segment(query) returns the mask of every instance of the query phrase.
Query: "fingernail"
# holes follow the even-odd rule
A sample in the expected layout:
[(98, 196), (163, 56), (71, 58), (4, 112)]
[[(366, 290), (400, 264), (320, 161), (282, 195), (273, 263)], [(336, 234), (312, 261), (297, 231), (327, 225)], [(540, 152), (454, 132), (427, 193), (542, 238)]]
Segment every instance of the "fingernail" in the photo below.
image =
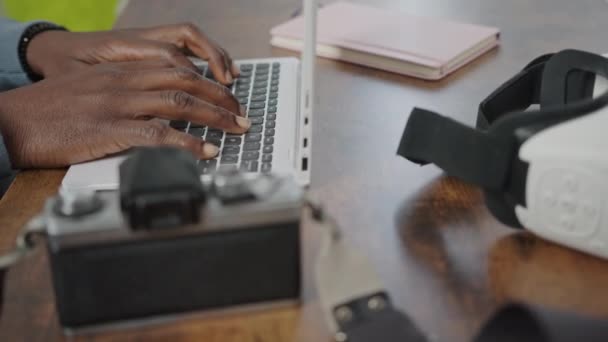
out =
[(246, 116), (246, 107), (242, 105), (240, 107), (240, 112), (241, 116), (244, 116), (242, 117)]
[(232, 73), (236, 76), (240, 75), (240, 69), (237, 65), (233, 63), (231, 67), (232, 69)]
[(203, 145), (203, 153), (205, 157), (213, 157), (217, 156), (219, 152), (219, 148), (213, 144), (208, 142)]
[(227, 70), (225, 73), (225, 77), (228, 83), (232, 83), (233, 82), (233, 78), (230, 72), (230, 71)]
[(236, 116), (236, 121), (239, 126), (246, 129), (249, 129), (251, 125), (251, 121), (248, 119), (244, 117)]

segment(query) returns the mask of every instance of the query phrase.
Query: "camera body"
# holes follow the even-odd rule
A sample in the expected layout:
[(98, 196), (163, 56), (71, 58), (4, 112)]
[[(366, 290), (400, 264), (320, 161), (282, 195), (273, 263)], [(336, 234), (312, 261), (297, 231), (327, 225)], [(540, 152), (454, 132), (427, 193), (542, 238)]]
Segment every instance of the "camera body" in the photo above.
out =
[[(47, 201), (43, 214), (48, 234), (48, 249), (60, 322), (66, 328), (77, 328), (136, 319), (151, 318), (196, 310), (215, 309), (251, 304), (300, 299), (300, 220), (303, 202), (301, 188), (291, 179), (264, 175), (253, 177), (239, 173), (217, 174), (211, 184), (201, 184), (197, 173), (182, 172), (197, 166), (178, 150), (169, 149), (165, 151), (148, 150), (142, 160), (156, 164), (156, 171), (137, 163), (121, 169), (121, 191), (80, 194), (61, 194)], [(189, 186), (199, 190), (197, 201), (191, 201), (179, 191), (178, 183), (191, 194)], [(168, 181), (161, 181), (159, 173), (163, 173)], [(157, 165), (170, 165), (166, 169)]]

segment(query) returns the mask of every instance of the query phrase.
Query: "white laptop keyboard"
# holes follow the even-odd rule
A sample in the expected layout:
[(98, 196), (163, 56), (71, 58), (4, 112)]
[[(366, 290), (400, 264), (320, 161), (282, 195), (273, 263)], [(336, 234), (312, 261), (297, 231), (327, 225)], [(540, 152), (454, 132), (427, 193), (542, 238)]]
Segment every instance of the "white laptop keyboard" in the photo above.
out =
[[(245, 135), (227, 134), (221, 130), (213, 129), (206, 126), (184, 121), (171, 121), (170, 125), (174, 128), (183, 131), (212, 143), (220, 148), (220, 154), (216, 158), (208, 160), (200, 160), (198, 163), (201, 174), (210, 174), (218, 169), (239, 169), (245, 172), (260, 172), (267, 173), (272, 170), (273, 156), (275, 139), (276, 117), (279, 95), (280, 63), (260, 63), (240, 64), (241, 75), (230, 88), (241, 104), (247, 108), (247, 116), (253, 124)], [(201, 73), (210, 79), (214, 79), (208, 67), (201, 66)]]

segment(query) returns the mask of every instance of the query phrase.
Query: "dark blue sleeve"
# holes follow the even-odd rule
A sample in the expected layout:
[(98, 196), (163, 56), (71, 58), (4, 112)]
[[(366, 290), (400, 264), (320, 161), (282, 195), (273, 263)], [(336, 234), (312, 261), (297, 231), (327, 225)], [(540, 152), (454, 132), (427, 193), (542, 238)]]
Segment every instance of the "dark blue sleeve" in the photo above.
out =
[(0, 134), (0, 199), (6, 191), (12, 182), (16, 173), (12, 168), (9, 156), (5, 146), (4, 141)]
[(0, 91), (7, 90), (29, 84), (31, 82), (24, 71), (21, 65), (18, 54), (18, 46), (21, 36), (25, 29), (36, 22), (21, 23), (4, 18), (0, 18)]

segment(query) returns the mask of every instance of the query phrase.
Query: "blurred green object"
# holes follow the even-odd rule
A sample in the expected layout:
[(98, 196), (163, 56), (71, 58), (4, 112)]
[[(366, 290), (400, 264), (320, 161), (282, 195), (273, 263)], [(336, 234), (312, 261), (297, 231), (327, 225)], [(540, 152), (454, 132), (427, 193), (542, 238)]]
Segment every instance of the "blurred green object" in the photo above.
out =
[(117, 14), (117, 7), (120, 0), (2, 0), (4, 14), (10, 18), (20, 21), (41, 20), (47, 20), (66, 27), (73, 31), (82, 31), (105, 30), (112, 28)]

